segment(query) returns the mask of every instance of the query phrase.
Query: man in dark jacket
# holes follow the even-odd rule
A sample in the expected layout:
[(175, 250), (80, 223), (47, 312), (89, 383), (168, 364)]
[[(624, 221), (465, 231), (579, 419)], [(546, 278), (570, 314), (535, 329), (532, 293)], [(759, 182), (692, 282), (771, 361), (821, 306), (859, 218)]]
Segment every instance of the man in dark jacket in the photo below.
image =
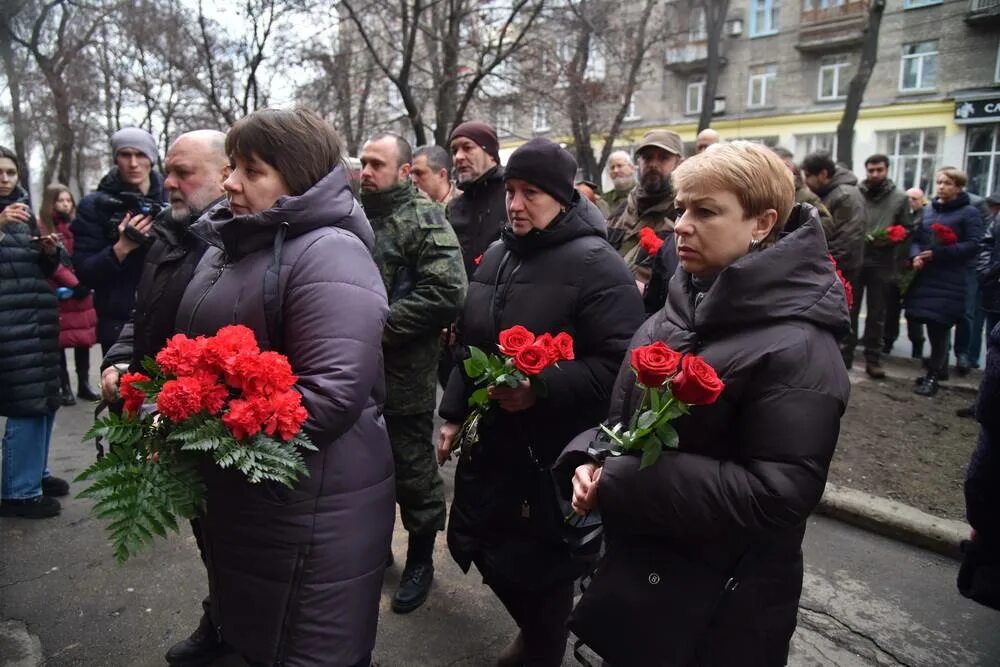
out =
[[(155, 219), (151, 233), (153, 240), (146, 255), (138, 285), (132, 319), (124, 325), (117, 341), (107, 353), (102, 364), (102, 396), (109, 401), (116, 399), (119, 374), (127, 368), (134, 372), (139, 371), (144, 357), (155, 357), (168, 338), (177, 332), (175, 321), (181, 298), (207, 246), (204, 241), (190, 232), (190, 226), (206, 211), (222, 200), (224, 194), (223, 183), (230, 173), (229, 162), (224, 149), (225, 135), (219, 131), (203, 130), (181, 135), (168, 149), (165, 162), (166, 178), (164, 182), (170, 205)], [(209, 614), (210, 598), (204, 598), (202, 617), (198, 627), (189, 637), (171, 647), (166, 654), (166, 661), (172, 665), (206, 664), (227, 650), (219, 641)], [(199, 518), (190, 522), (200, 550), (203, 555), (202, 535)]]
[(399, 135), (385, 132), (370, 139), (362, 148), (361, 200), (375, 233), (374, 258), (382, 277), (389, 300), (389, 313), (382, 340), (387, 394), (385, 416), (395, 464), (396, 494), (404, 527), (410, 535), (406, 563), (392, 606), (397, 613), (409, 613), (425, 602), (433, 577), (433, 548), (437, 532), (445, 529), (446, 509), (443, 484), (436, 463), (433, 442), (433, 413), (436, 403), (436, 374), (439, 352), (439, 332), (456, 319), (465, 298), (467, 281), (458, 239), (448, 223), (441, 206), (418, 196), (409, 178), (412, 157), (411, 146)]
[(503, 179), (503, 170), (500, 164), (498, 139), (492, 127), (480, 121), (467, 121), (454, 129), (449, 139), (458, 188), (462, 192), (447, 204), (447, 218), (460, 241), (467, 277), (471, 277), (477, 266), (476, 261), (491, 244), (499, 238), (501, 229), (507, 220)]
[(123, 128), (112, 136), (115, 165), (100, 181), (97, 190), (82, 199), (71, 227), (75, 237), (74, 263), (79, 281), (94, 289), (94, 302), (98, 317), (97, 339), (106, 354), (117, 339), (121, 329), (130, 316), (145, 254), (151, 240), (149, 235), (153, 219), (162, 207), (164, 201), (162, 177), (151, 168), (158, 158), (155, 140), (148, 132), (138, 128)]
[(851, 311), (852, 331), (844, 345), (845, 359), (852, 359), (858, 340), (859, 320), (862, 298), (866, 300), (867, 310), (864, 336), (863, 340), (867, 375), (877, 379), (885, 378), (880, 359), (890, 282), (894, 274), (897, 255), (897, 243), (885, 236), (888, 227), (900, 226), (909, 234), (911, 227), (907, 195), (888, 178), (889, 157), (876, 153), (865, 161), (867, 179), (860, 184), (859, 189), (864, 198), (866, 217), (866, 234), (862, 269), (855, 284)]

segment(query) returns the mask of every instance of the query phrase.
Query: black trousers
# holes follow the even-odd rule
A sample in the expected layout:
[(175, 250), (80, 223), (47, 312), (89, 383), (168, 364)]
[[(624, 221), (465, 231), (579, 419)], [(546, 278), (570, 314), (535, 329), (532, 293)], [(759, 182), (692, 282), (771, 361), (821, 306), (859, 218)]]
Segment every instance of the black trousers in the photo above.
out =
[(920, 322), (926, 326), (931, 351), (928, 366), (929, 372), (939, 376), (946, 370), (950, 348), (950, 337), (952, 326), (926, 320)]
[(521, 664), (525, 667), (559, 667), (562, 663), (569, 632), (566, 624), (573, 606), (573, 581), (540, 591), (515, 588), (493, 582), (489, 585), (517, 624), (524, 639), (524, 659)]
[(856, 276), (856, 280), (852, 282), (853, 292), (853, 301), (851, 311), (851, 331), (845, 343), (845, 352), (852, 354), (859, 341), (859, 317), (863, 298), (866, 302), (867, 306), (864, 336), (860, 339), (864, 347), (866, 360), (877, 362), (881, 354), (887, 310), (888, 292), (891, 281), (891, 269), (883, 267), (864, 267)]
[[(75, 347), (73, 349), (76, 372), (78, 377), (89, 378), (89, 365), (90, 347)], [(69, 386), (69, 380), (68, 365), (66, 357), (66, 351), (60, 355), (60, 370), (62, 385)]]
[[(903, 314), (903, 296), (897, 280), (893, 279), (889, 283), (887, 290), (885, 325), (883, 331), (883, 339), (885, 346), (891, 347), (900, 336), (900, 320)], [(922, 324), (907, 317), (907, 335), (912, 345), (922, 346), (925, 340)]]

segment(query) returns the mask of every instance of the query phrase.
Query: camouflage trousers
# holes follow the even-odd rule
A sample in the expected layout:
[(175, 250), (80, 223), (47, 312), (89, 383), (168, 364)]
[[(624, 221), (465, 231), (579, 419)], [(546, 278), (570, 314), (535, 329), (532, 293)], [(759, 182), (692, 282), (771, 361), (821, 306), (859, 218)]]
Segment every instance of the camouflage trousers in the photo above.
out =
[(411, 534), (424, 535), (445, 530), (446, 508), (443, 482), (438, 469), (433, 439), (433, 412), (427, 412), (410, 415), (385, 415), (388, 433), (392, 447), (395, 467), (396, 493), (404, 528)]

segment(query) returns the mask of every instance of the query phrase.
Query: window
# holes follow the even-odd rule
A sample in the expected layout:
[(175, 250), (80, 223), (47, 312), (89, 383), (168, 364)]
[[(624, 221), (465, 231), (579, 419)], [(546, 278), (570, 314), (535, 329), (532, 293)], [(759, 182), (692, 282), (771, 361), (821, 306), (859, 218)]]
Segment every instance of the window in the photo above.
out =
[(981, 125), (968, 126), (967, 137), (967, 152), (966, 169), (969, 179), (967, 187), (968, 191), (984, 196), (1000, 190), (1000, 124), (985, 124)]
[(603, 49), (596, 45), (591, 44), (589, 49), (587, 67), (585, 73), (585, 79), (592, 81), (604, 81), (607, 71), (607, 61)]
[(774, 105), (774, 89), (776, 81), (777, 65), (766, 65), (758, 67), (751, 68), (748, 84), (748, 108), (762, 108)]
[(398, 88), (394, 84), (390, 83), (387, 87), (386, 94), (387, 103), (390, 109), (395, 110), (399, 110), (403, 108), (403, 100)]
[(695, 75), (690, 78), (688, 82), (686, 91), (685, 114), (701, 114), (705, 89), (705, 75)]
[(705, 11), (703, 7), (696, 7), (690, 16), (689, 22), (689, 41), (703, 41), (707, 39), (707, 24)]
[(544, 132), (549, 130), (549, 122), (547, 109), (540, 105), (535, 105), (533, 113), (533, 130), (536, 132)]
[(998, 51), (996, 61), (994, 78), (994, 82), (1000, 83), (1000, 43), (998, 43)]
[(496, 111), (494, 119), (494, 125), (498, 136), (510, 136), (513, 131), (513, 115), (509, 106), (502, 106)]
[(752, 0), (750, 31), (750, 38), (764, 36), (773, 35), (778, 33), (778, 22), (779, 0)]
[(816, 9), (824, 10), (834, 7), (842, 6), (845, 4), (845, 0), (804, 0), (803, 5), (803, 11), (810, 11)]
[(626, 115), (623, 120), (626, 121), (633, 121), (638, 120), (641, 118), (637, 111), (637, 93), (633, 93), (629, 103)]
[(903, 45), (903, 53), (901, 61), (899, 90), (904, 91), (933, 90), (936, 85), (937, 63), (937, 41), (928, 41)]
[(848, 56), (840, 55), (822, 59), (819, 70), (817, 98), (822, 101), (839, 100), (846, 98), (849, 81), (847, 70), (849, 65)]
[(877, 144), (880, 152), (886, 154), (890, 159), (890, 177), (903, 190), (918, 186), (928, 193), (932, 190), (934, 172), (941, 159), (943, 129), (939, 128), (877, 132)]
[(836, 133), (821, 133), (813, 134), (795, 135), (795, 154), (803, 157), (808, 154), (819, 151), (826, 152), (833, 156), (836, 156), (837, 144), (837, 138)]
[(942, 4), (943, 0), (904, 0), (904, 9), (912, 9), (924, 7), (934, 5)]
[(779, 136), (760, 136), (758, 137), (739, 137), (733, 140), (746, 141), (761, 144), (773, 148), (779, 145)]

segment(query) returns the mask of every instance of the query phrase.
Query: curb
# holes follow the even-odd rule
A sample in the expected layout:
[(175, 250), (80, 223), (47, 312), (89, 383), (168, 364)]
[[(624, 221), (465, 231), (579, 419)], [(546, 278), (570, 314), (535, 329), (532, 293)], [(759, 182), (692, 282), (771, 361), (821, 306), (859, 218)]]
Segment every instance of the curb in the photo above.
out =
[(818, 508), (818, 512), (861, 528), (957, 559), (961, 559), (960, 543), (969, 537), (970, 527), (964, 522), (937, 517), (910, 506), (856, 490), (828, 483)]

